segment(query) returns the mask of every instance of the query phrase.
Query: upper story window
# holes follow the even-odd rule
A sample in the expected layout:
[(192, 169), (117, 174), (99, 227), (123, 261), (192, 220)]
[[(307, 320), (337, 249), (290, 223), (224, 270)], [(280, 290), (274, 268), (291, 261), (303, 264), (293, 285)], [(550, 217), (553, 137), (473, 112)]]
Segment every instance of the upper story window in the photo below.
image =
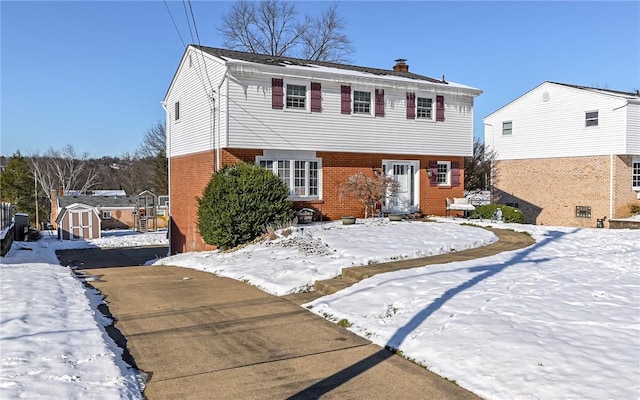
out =
[(180, 103), (181, 102), (177, 101), (174, 106), (174, 119), (175, 121), (179, 121), (180, 119)]
[(306, 109), (306, 86), (300, 85), (287, 84), (286, 99), (286, 109)]
[(593, 126), (598, 126), (598, 111), (594, 111), (590, 112), (586, 112), (585, 115), (586, 116), (585, 121), (585, 125), (586, 127)]
[(371, 114), (371, 92), (360, 91), (354, 90), (353, 95), (353, 110), (354, 114)]
[(632, 186), (633, 190), (638, 191), (640, 191), (640, 157), (634, 157), (632, 163)]
[(111, 219), (112, 217), (111, 211), (102, 211), (102, 219)]
[(429, 98), (418, 97), (417, 100), (416, 111), (416, 115), (418, 119), (426, 119), (433, 120), (433, 99)]
[(320, 192), (320, 183), (321, 159), (304, 160), (300, 159), (280, 159), (258, 158), (258, 164), (262, 167), (272, 171), (275, 174), (286, 184), (289, 189), (290, 197), (295, 198), (319, 198)]
[(512, 135), (512, 122), (510, 121), (506, 121), (508, 122), (503, 122), (502, 127), (502, 135)]

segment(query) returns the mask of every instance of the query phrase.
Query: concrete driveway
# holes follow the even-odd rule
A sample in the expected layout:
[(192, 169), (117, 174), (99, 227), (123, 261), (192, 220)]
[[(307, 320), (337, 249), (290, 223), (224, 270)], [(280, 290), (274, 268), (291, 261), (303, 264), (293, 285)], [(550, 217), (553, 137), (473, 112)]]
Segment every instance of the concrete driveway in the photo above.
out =
[(146, 246), (144, 247), (104, 248), (75, 249), (69, 250), (60, 250), (56, 251), (56, 255), (61, 265), (68, 266), (72, 266), (78, 269), (93, 269), (113, 267), (143, 265), (148, 261), (166, 257), (168, 253), (168, 246)]
[[(270, 295), (244, 283), (189, 269), (165, 266), (100, 268), (100, 281), (89, 282), (104, 294), (111, 314), (117, 319), (116, 326), (124, 335), (129, 350), (138, 368), (150, 375), (144, 394), (149, 399), (317, 399), (478, 399), (472, 393), (315, 315), (286, 299)], [(94, 274), (98, 271), (79, 268), (80, 272)]]

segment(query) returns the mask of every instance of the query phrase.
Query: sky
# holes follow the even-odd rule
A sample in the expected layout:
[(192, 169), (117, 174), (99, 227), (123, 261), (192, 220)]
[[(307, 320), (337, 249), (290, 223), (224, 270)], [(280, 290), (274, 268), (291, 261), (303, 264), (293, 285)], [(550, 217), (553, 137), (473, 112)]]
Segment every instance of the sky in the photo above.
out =
[[(0, 154), (8, 156), (19, 150), (28, 156), (72, 144), (78, 153), (88, 153), (90, 157), (115, 156), (135, 150), (147, 130), (165, 118), (161, 103), (187, 44), (196, 43), (213, 47), (223, 47), (220, 31), (221, 18), (230, 8), (233, 2), (191, 1), (199, 39), (189, 29), (183, 1), (88, 1), (1, 1)], [(338, 9), (346, 24), (346, 32), (353, 45), (352, 64), (390, 69), (397, 58), (406, 58), (412, 72), (467, 85), (484, 90), (476, 100), (474, 114), (474, 135), (483, 136), (482, 118), (545, 81), (552, 81), (632, 92), (640, 88), (640, 2), (582, 1), (547, 2), (501, 1), (494, 2), (432, 1), (389, 2), (383, 1), (340, 1)], [(297, 1), (299, 12), (317, 15), (331, 3), (325, 2)]]
[[(518, 399), (633, 399), (640, 393), (640, 277), (637, 262), (640, 257), (640, 231), (492, 223), (497, 227), (529, 233), (537, 243), (526, 248), (468, 261), (426, 266), (373, 276), (334, 294), (301, 306), (336, 323), (343, 318), (353, 325), (347, 329), (381, 346), (388, 346), (487, 400)], [(6, 257), (0, 259), (0, 397), (7, 400), (22, 398), (61, 398), (140, 399), (145, 377), (121, 362), (120, 351), (102, 330), (109, 322), (96, 308), (104, 299), (94, 290), (85, 288), (72, 272), (76, 265), (58, 266), (55, 249), (91, 247), (126, 247), (166, 243), (165, 231), (145, 234), (129, 231), (103, 231), (104, 237), (87, 241), (59, 241), (47, 235), (37, 242), (15, 242)], [(244, 281), (272, 294), (293, 293), (319, 279), (339, 274), (342, 267), (403, 258), (410, 258), (481, 246), (497, 240), (493, 233), (468, 225), (464, 219), (436, 218), (437, 222), (390, 222), (385, 219), (360, 220), (355, 225), (343, 226), (338, 222), (316, 223), (293, 228), (290, 235), (255, 243), (233, 252), (193, 252), (150, 261), (147, 265), (178, 265)], [(484, 226), (491, 222), (471, 221)]]

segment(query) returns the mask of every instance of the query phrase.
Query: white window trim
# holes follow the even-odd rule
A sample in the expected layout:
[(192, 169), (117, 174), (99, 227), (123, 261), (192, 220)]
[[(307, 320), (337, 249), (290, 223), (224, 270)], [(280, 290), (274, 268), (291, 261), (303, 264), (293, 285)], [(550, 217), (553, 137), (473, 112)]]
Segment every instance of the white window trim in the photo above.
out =
[[(359, 117), (375, 117), (375, 89), (367, 88), (355, 87), (351, 86), (351, 115)], [(362, 92), (368, 92), (370, 97), (369, 102), (369, 113), (355, 113), (355, 91)]]
[[(182, 112), (181, 99), (178, 99), (174, 102), (173, 107), (173, 121), (176, 123), (180, 122), (182, 117)], [(176, 111), (176, 105), (178, 105), (178, 118), (176, 118), (176, 114), (175, 109)]]
[[(443, 183), (437, 182), (437, 174), (436, 177), (437, 186), (442, 187), (451, 187), (451, 161), (437, 161), (437, 165), (436, 172), (439, 168), (439, 165), (443, 164), (447, 164), (446, 182)], [(438, 174), (438, 172), (435, 173)]]
[[(588, 110), (590, 111), (585, 111), (584, 116), (585, 114), (585, 128), (591, 128), (598, 127), (599, 125), (599, 110)], [(597, 113), (597, 117), (595, 118), (589, 118), (586, 116), (590, 113)], [(596, 121), (596, 124), (594, 125), (588, 125), (589, 120), (590, 121)]]
[[(272, 161), (273, 163), (272, 172), (277, 175), (277, 161), (289, 161), (289, 167), (290, 171), (289, 178), (289, 183), (288, 187), (290, 192), (289, 197), (292, 200), (305, 201), (322, 199), (322, 181), (323, 177), (322, 170), (322, 159), (315, 157), (315, 152), (305, 152), (277, 151), (271, 152), (265, 151), (266, 154), (262, 156), (256, 156), (256, 165), (260, 165), (260, 161)], [(318, 165), (317, 170), (318, 175), (317, 180), (317, 188), (318, 192), (317, 195), (296, 196), (294, 192), (295, 188), (295, 161), (302, 161), (306, 163), (306, 188), (309, 188), (308, 162), (317, 162)], [(310, 157), (308, 153), (314, 153), (314, 157)]]
[(110, 210), (102, 210), (101, 213), (101, 219), (105, 220), (106, 219), (112, 219), (112, 215)]
[[(436, 100), (435, 95), (423, 95), (416, 93), (415, 96), (415, 120), (425, 122), (436, 122), (435, 113), (436, 115)], [(419, 117), (418, 110), (418, 98), (431, 99), (431, 118), (423, 118)]]
[[(283, 81), (283, 111), (288, 112), (306, 113), (310, 113), (310, 103), (311, 99), (310, 94), (311, 86), (310, 82), (305, 81), (301, 80), (292, 79), (288, 79)], [(287, 108), (287, 89), (288, 85), (305, 86), (305, 108)]]
[[(634, 156), (632, 159), (631, 169), (632, 179), (631, 183), (633, 191), (640, 192), (640, 187), (640, 186), (633, 186), (633, 179), (634, 173), (633, 175), (634, 164), (640, 164), (640, 156)], [(640, 193), (639, 192), (639, 195), (640, 197)], [(639, 180), (640, 182), (640, 177)]]
[[(513, 121), (502, 121), (501, 128), (501, 135), (504, 136), (512, 136), (513, 134)], [(509, 132), (511, 133), (505, 133), (505, 124), (510, 124), (510, 128)]]

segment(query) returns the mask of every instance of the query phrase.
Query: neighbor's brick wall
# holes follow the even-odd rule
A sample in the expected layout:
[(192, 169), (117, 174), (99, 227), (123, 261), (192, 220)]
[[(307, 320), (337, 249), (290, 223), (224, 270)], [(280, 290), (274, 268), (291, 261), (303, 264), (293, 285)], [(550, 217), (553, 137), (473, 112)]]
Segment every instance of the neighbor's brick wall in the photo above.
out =
[(614, 158), (614, 214), (611, 218), (626, 218), (631, 216), (629, 206), (631, 203), (640, 204), (640, 200), (638, 200), (638, 194), (631, 189), (632, 181), (632, 155), (621, 155)]
[[(516, 202), (525, 215), (527, 222), (536, 224), (584, 227), (596, 227), (596, 219), (605, 216), (609, 219), (616, 216), (610, 216), (610, 156), (593, 156), (591, 157), (576, 157), (518, 160), (504, 160), (496, 161), (496, 177), (494, 181), (494, 201), (499, 203)], [(614, 156), (614, 211), (624, 204), (635, 193), (631, 191), (630, 163), (626, 172), (624, 158)], [(591, 206), (591, 218), (576, 218), (576, 206)]]
[[(420, 182), (420, 209), (424, 214), (445, 215), (445, 197), (463, 197), (464, 173), (461, 169), (461, 185), (453, 188), (430, 187), (426, 171), (429, 160), (456, 161), (464, 165), (463, 157), (414, 156), (404, 155), (325, 152), (317, 152), (317, 157), (322, 158), (322, 200), (293, 203), (296, 209), (306, 207), (315, 209), (326, 219), (338, 219), (343, 215), (364, 216), (364, 206), (356, 199), (347, 199), (341, 204), (339, 198), (339, 185), (349, 176), (358, 172), (368, 175), (373, 175), (373, 167), (381, 169), (383, 159), (404, 160), (420, 160), (419, 178)], [(202, 195), (202, 191), (209, 181), (215, 165), (215, 153), (210, 151), (171, 158), (171, 198), (172, 228), (171, 253), (208, 250), (216, 248), (204, 243), (197, 230), (197, 203), (195, 198)], [(222, 165), (227, 165), (242, 161), (253, 163), (256, 157), (264, 153), (259, 149), (224, 149), (221, 153)]]

